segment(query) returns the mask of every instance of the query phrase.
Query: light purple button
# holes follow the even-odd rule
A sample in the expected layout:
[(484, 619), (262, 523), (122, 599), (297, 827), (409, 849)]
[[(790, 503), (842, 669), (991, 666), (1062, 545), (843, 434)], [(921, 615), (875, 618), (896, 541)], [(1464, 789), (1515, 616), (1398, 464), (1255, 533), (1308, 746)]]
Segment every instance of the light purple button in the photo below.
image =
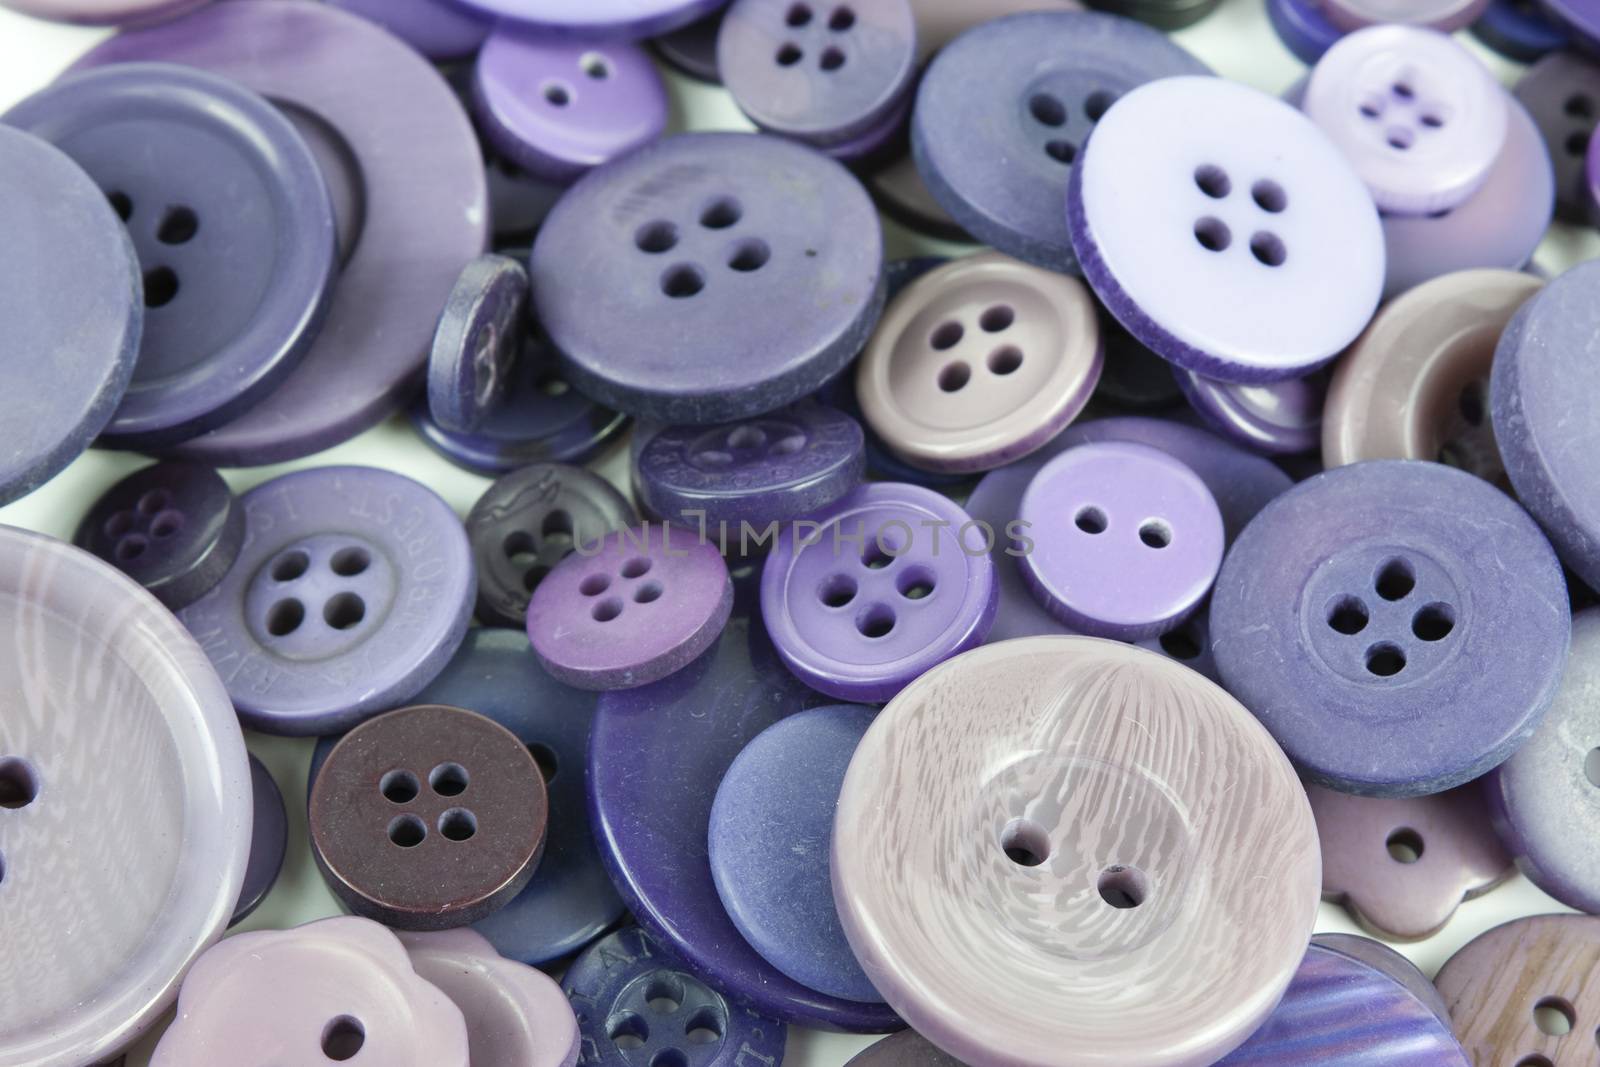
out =
[(1323, 407), (1327, 388), (1327, 375), (1321, 372), (1302, 378), (1252, 385), (1223, 382), (1181, 369), (1174, 376), (1191, 405), (1212, 429), (1257, 451), (1275, 454), (1294, 454), (1310, 451), (1320, 444)]
[(1379, 209), (1398, 214), (1426, 214), (1460, 205), (1484, 183), (1507, 138), (1507, 95), (1476, 57), (1443, 33), (1414, 26), (1386, 25), (1359, 30), (1342, 38), (1317, 62), (1306, 88), (1302, 108), (1338, 146), (1368, 186)]
[(1371, 25), (1393, 23), (1427, 26), (1439, 31), (1451, 31), (1464, 28), (1475, 20), (1488, 5), (1488, 0), (1315, 0), (1334, 24), (1346, 30), (1354, 30)]
[(1337, 355), (1364, 327), (1377, 306), (1385, 269), (1381, 228), (1370, 194), (1338, 150), (1317, 127), (1287, 104), (1256, 90), (1218, 78), (1180, 77), (1151, 82), (1122, 97), (1101, 119), (1068, 185), (1068, 219), (1083, 273), (1111, 312), (1145, 345), (1179, 366), (1228, 381), (1256, 382), (1303, 376)]
[(521, 23), (548, 36), (581, 40), (614, 39), (632, 40), (664, 34), (688, 24), (722, 7), (727, 0), (459, 0), (468, 7), (499, 18)]
[(54, 21), (96, 25), (124, 25), (157, 21), (172, 18), (205, 4), (211, 0), (0, 0), (0, 6), (9, 7), (35, 17)]
[(452, 60), (470, 56), (481, 47), (491, 28), (491, 21), (458, 6), (453, 0), (328, 0), (335, 6), (343, 8), (379, 24), (429, 58), (436, 60)]
[(1130, 641), (1155, 637), (1181, 624), (1208, 593), (1220, 567), (1224, 544), (1223, 524), (1216, 501), (1200, 477), (1173, 456), (1146, 445), (1106, 441), (1067, 450), (1039, 470), (1021, 501), (1020, 518), (1026, 525), (1017, 541), (1021, 571), (1036, 599), (1053, 615), (1078, 632)]
[(689, 663), (716, 641), (732, 610), (732, 582), (716, 545), (683, 528), (651, 523), (610, 533), (600, 541), (579, 547), (539, 582), (528, 605), (527, 628), (535, 653), (551, 676), (577, 688), (600, 691), (633, 688), (666, 677)]
[(657, 70), (641, 47), (620, 42), (560, 41), (514, 23), (500, 23), (478, 54), (471, 101), (484, 134), (495, 150), (537, 178), (569, 183), (591, 168), (661, 137), (668, 115), (666, 89)]
[(819, 691), (846, 701), (883, 702), (933, 665), (981, 643), (992, 626), (999, 588), (988, 552), (998, 531), (986, 531), (948, 498), (925, 488), (899, 483), (865, 484), (810, 520), (785, 525), (761, 575), (761, 615), (783, 661), (800, 679)]

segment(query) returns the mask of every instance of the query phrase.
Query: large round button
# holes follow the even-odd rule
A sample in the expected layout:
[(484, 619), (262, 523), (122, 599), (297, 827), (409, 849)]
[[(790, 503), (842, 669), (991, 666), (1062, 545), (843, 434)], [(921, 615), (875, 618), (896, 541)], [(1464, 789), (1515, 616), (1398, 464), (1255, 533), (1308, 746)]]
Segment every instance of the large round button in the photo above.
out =
[[(0, 1061), (44, 1067), (77, 1067), (113, 1056), (158, 1020), (178, 995), (179, 978), (226, 927), (240, 896), (251, 834), (251, 781), (243, 739), (224, 688), (202, 653), (165, 608), (136, 584), (86, 552), (40, 536), (0, 526), (0, 624), (14, 651), (0, 658), (0, 690), (7, 694), (0, 720), (0, 891), (6, 918), (0, 925)], [(130, 802), (130, 783), (137, 783), (138, 803)]]
[(261, 484), (241, 498), (246, 524), (246, 542), (233, 567), (210, 593), (181, 611), (180, 618), (216, 666), (243, 721), (253, 729), (287, 735), (333, 733), (408, 699), (441, 670), (462, 640), (471, 613), (473, 569), (466, 535), (452, 509), (430, 489), (393, 472), (361, 467), (325, 467), (294, 472)]
[(1416, 461), (1375, 461), (1329, 470), (1302, 483), (1267, 505), (1228, 551), (1211, 606), (1211, 640), (1222, 680), (1263, 722), (1311, 781), (1346, 792), (1393, 797), (1429, 795), (1475, 778), (1503, 761), (1528, 738), (1553, 698), (1567, 654), (1571, 621), (1562, 571), (1546, 539), (1526, 513), (1500, 491), (1459, 470)]
[[(872, 983), (919, 1033), (967, 1063), (1209, 1065), (1240, 1044), (1265, 1020), (1294, 976), (1317, 914), (1319, 859), (1313, 818), (1294, 772), (1265, 730), (1227, 693), (1191, 671), (1140, 649), (1084, 638), (1042, 637), (987, 646), (921, 675), (883, 710), (855, 753), (840, 794), (831, 859), (835, 893), (849, 940)], [(1271, 850), (1245, 843), (1270, 837)]]
[(330, 888), (353, 911), (397, 929), (435, 930), (464, 926), (493, 913), (517, 895), (533, 876), (545, 846), (548, 806), (543, 778), (528, 748), (504, 727), (477, 713), (445, 706), (421, 705), (386, 713), (350, 731), (330, 752), (309, 794), (308, 817), (314, 857)]
[(1083, 283), (992, 252), (956, 260), (921, 277), (901, 292), (888, 307), (858, 365), (856, 393), (866, 419), (890, 447), (906, 461), (938, 471), (966, 473), (994, 468), (1042, 447), (1083, 410), (1099, 379), (1102, 357), (1098, 319), (1092, 297)]
[[(1167, 78), (1132, 91), (1103, 117), (1071, 181), (1066, 210), (1084, 275), (1109, 309), (1141, 342), (1179, 366), (1225, 381), (1256, 382), (1303, 376), (1336, 356), (1366, 325), (1378, 303), (1384, 272), (1382, 234), (1372, 200), (1357, 174), (1315, 125), (1283, 102), (1256, 90), (1217, 78)], [(1235, 135), (1240, 128), (1254, 131), (1248, 140)]]
[(427, 405), (432, 421), (441, 431), (464, 434), (477, 430), (505, 401), (514, 365), (523, 353), (529, 329), (527, 272), (517, 261), (501, 255), (487, 255), (475, 260), (464, 269), (443, 308), (430, 353), (427, 378)]
[(51, 141), (82, 165), (124, 220), (141, 262), (146, 313), (135, 375), (104, 434), (111, 444), (145, 448), (176, 444), (242, 414), (275, 389), (303, 358), (323, 321), (335, 272), (334, 216), (322, 175), (309, 148), (288, 121), (261, 97), (227, 80), (200, 71), (165, 64), (121, 66), (71, 75), (6, 112), (5, 121)]
[[(739, 134), (690, 134), (670, 138), (591, 173), (562, 198), (540, 231), (531, 258), (536, 308), (576, 387), (608, 406), (668, 423), (723, 423), (770, 411), (807, 395), (844, 367), (859, 350), (882, 308), (882, 234), (870, 200), (848, 171), (811, 150), (777, 138)], [(786, 175), (782, 187), (771, 183), (774, 172)]]
[(883, 702), (933, 665), (983, 642), (994, 619), (998, 587), (989, 553), (996, 533), (984, 530), (948, 498), (925, 488), (898, 483), (875, 483), (863, 485), (811, 519), (784, 527), (761, 575), (761, 612), (783, 661), (807, 684), (840, 700)]
[(1114, 16), (1066, 11), (1017, 14), (981, 24), (948, 45), (930, 65), (919, 90), (912, 125), (912, 142), (917, 168), (935, 199), (968, 233), (1002, 252), (1053, 271), (1079, 272), (1060, 204), (1077, 156), (1098, 120), (1123, 93), (1156, 78), (1210, 73), (1203, 64), (1157, 31)]

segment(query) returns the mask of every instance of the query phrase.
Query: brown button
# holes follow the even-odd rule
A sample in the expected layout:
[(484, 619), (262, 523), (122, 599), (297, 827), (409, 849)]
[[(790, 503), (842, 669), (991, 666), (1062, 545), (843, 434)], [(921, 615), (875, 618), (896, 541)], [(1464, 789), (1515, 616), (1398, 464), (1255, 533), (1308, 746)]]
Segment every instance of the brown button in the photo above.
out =
[(542, 855), (549, 809), (543, 779), (529, 751), (509, 731), (483, 716), (456, 708), (430, 705), (402, 709), (374, 718), (350, 731), (331, 751), (314, 784), (309, 803), (310, 830), (316, 861), (329, 885), (351, 911), (398, 929), (427, 930), (465, 926), (490, 914), (512, 899), (530, 880)]

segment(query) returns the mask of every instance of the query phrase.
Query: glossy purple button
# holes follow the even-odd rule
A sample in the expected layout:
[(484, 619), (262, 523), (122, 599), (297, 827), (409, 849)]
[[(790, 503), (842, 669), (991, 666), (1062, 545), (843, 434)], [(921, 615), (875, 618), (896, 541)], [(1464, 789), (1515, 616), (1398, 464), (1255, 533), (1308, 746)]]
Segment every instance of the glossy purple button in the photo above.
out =
[(1600, 706), (1591, 697), (1600, 678), (1600, 609), (1591, 608), (1574, 615), (1572, 649), (1560, 687), (1548, 715), (1530, 740), (1487, 778), (1487, 789), (1497, 831), (1531, 881), (1563, 903), (1583, 911), (1600, 914), (1600, 854), (1592, 845), (1593, 828), (1600, 823)]
[(470, 56), (482, 46), (491, 29), (492, 21), (472, 13), (451, 0), (329, 0), (332, 4), (377, 23), (429, 58), (438, 61), (459, 59)]
[(1449, 1012), (1433, 983), (1412, 961), (1384, 943), (1361, 935), (1324, 932), (1313, 936), (1312, 945), (1353, 958), (1389, 976), (1410, 990), (1432, 1010), (1434, 1015), (1449, 1024)]
[(733, 594), (727, 569), (716, 546), (681, 527), (649, 523), (605, 535), (600, 541), (581, 545), (538, 583), (528, 604), (527, 629), (536, 656), (553, 677), (575, 687), (600, 691), (633, 688), (664, 678), (692, 661), (713, 644), (730, 616)]
[(1486, 773), (1526, 742), (1553, 699), (1569, 645), (1570, 619), (1563, 575), (1549, 544), (1529, 516), (1503, 493), (1468, 473), (1428, 462), (1380, 460), (1336, 468), (1310, 478), (1267, 505), (1232, 546), (1217, 580), (1211, 607), (1211, 642), (1221, 676), (1230, 691), (1257, 715), (1309, 779), (1330, 788), (1369, 796), (1412, 797), (1437, 793)]
[(442, 431), (465, 434), (478, 429), (506, 399), (514, 365), (523, 352), (531, 325), (528, 314), (528, 280), (526, 270), (512, 258), (489, 254), (473, 261), (463, 270), (441, 314), (428, 363), (427, 402), (432, 422)]
[(458, 0), (468, 7), (494, 17), (524, 24), (549, 36), (582, 40), (611, 39), (631, 40), (664, 34), (705, 16), (724, 4), (726, 0)]
[(666, 88), (647, 54), (640, 47), (620, 42), (568, 41), (552, 39), (534, 29), (503, 22), (491, 35), (477, 58), (471, 99), (482, 131), (495, 150), (535, 177), (568, 184), (593, 167), (659, 139), (667, 123)]
[(759, 128), (826, 147), (849, 141), (878, 126), (897, 109), (910, 91), (916, 70), (917, 30), (910, 0), (878, 0), (872, 4), (779, 0), (735, 0), (726, 12), (718, 38), (718, 69), (736, 104)]
[(1032, 480), (1019, 506), (1020, 530), (1017, 564), (1036, 599), (1054, 616), (1078, 632), (1130, 641), (1156, 637), (1180, 625), (1209, 592), (1223, 557), (1224, 529), (1218, 506), (1201, 478), (1168, 453), (1145, 445), (1107, 442), (1071, 448), (1044, 465)]
[(934, 665), (983, 642), (993, 622), (999, 588), (989, 553), (995, 531), (986, 531), (949, 499), (926, 488), (898, 483), (871, 483), (860, 487), (811, 519), (785, 525), (761, 575), (761, 613), (782, 659), (808, 685), (841, 700), (882, 702)]
[(263, 483), (240, 498), (246, 517), (246, 541), (237, 561), (216, 588), (179, 614), (216, 666), (242, 719), (254, 730), (297, 736), (340, 732), (411, 697), (445, 666), (465, 634), (476, 584), (466, 535), (454, 511), (430, 489), (393, 472), (361, 467), (324, 467), (298, 471)]
[(1600, 67), (1593, 58), (1572, 51), (1559, 51), (1542, 58), (1524, 73), (1512, 90), (1535, 122), (1555, 172), (1557, 213), (1563, 220), (1583, 224), (1590, 220), (1586, 158), (1600, 114)]
[(1207, 378), (1192, 371), (1178, 370), (1175, 378), (1194, 410), (1217, 432), (1258, 451), (1271, 454), (1293, 454), (1311, 451), (1320, 443), (1327, 375), (1321, 372), (1305, 377), (1252, 385), (1237, 384)]
[[(1383, 279), (1382, 235), (1373, 201), (1356, 173), (1317, 127), (1279, 99), (1219, 78), (1166, 78), (1128, 93), (1102, 119), (1069, 187), (1067, 213), (1084, 275), (1109, 309), (1135, 337), (1176, 365), (1225, 381), (1258, 382), (1303, 376), (1336, 356), (1363, 328), (1376, 308)], [(1235, 134), (1245, 127), (1256, 132), (1249, 140)]]
[[(240, 896), (251, 834), (251, 781), (244, 742), (224, 688), (199, 648), (154, 597), (95, 557), (53, 539), (0, 526), (0, 623), (12, 651), (0, 658), (0, 688), (8, 695), (0, 722), (0, 893), (6, 918), (0, 926), (0, 1061), (49, 1067), (76, 1067), (112, 1057), (157, 1021), (173, 1004), (183, 972), (223, 932)], [(130, 783), (136, 783), (139, 801), (130, 803)]]
[[(667, 139), (590, 173), (559, 202), (539, 234), (530, 259), (536, 309), (575, 387), (607, 406), (671, 424), (727, 423), (776, 409), (815, 391), (858, 353), (882, 308), (882, 233), (869, 198), (848, 171), (812, 150), (779, 138), (744, 134), (686, 134)], [(775, 172), (786, 175), (781, 187), (770, 179)]]

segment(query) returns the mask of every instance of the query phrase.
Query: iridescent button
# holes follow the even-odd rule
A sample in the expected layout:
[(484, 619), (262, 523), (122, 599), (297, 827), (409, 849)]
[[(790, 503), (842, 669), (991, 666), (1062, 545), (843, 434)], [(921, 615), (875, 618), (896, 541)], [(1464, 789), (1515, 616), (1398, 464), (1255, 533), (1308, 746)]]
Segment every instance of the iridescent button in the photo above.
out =
[(1268, 1017), (1296, 972), (1316, 918), (1320, 861), (1313, 818), (1294, 772), (1266, 731), (1228, 694), (1192, 671), (1143, 650), (1081, 637), (1039, 637), (987, 646), (923, 674), (883, 710), (855, 753), (840, 795), (831, 857), (835, 895), (850, 943), (870, 980), (915, 1030), (966, 1064), (1067, 1065), (1101, 1061), (1203, 1067), (1237, 1047)]
[(942, 472), (969, 473), (993, 468), (1039, 449), (1077, 416), (1096, 387), (1102, 364), (1100, 331), (1093, 299), (1082, 282), (991, 252), (959, 259), (924, 275), (905, 289), (890, 303), (858, 365), (855, 390), (866, 420), (891, 448), (907, 462)]

